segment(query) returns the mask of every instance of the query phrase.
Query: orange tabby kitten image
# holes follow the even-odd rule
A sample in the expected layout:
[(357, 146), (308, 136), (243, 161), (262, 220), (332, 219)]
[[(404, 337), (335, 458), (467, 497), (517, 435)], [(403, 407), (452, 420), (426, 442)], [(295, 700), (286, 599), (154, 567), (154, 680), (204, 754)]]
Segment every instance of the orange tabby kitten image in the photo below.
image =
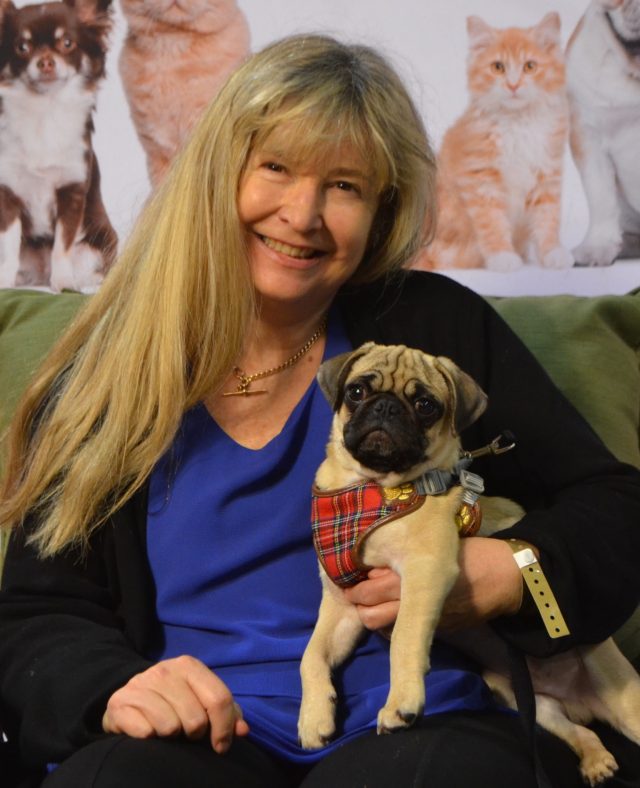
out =
[(508, 272), (518, 269), (525, 261), (551, 268), (566, 268), (573, 264), (572, 254), (559, 243), (562, 166), (568, 131), (568, 103), (565, 86), (565, 73), (560, 40), (560, 19), (557, 13), (548, 13), (536, 27), (495, 29), (474, 15), (466, 19), (469, 42), (468, 71), (469, 105), (464, 113), (445, 134), (438, 157), (438, 215), (435, 236), (430, 244), (416, 259), (415, 268), (486, 268), (495, 271)]
[(149, 174), (153, 186), (157, 186), (202, 110), (215, 95), (229, 74), (249, 53), (249, 31), (246, 19), (234, 0), (121, 0), (121, 6), (128, 25), (128, 31), (120, 57), (119, 67), (133, 122), (146, 155)]

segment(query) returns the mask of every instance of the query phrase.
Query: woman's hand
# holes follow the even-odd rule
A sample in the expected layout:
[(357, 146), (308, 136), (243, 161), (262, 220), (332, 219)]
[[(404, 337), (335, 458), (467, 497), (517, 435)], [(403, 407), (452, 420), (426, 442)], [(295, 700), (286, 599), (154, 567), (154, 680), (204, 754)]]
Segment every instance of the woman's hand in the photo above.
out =
[[(510, 547), (501, 540), (482, 537), (469, 537), (461, 540), (459, 554), (460, 574), (445, 603), (439, 627), (447, 631), (469, 627), (501, 615), (515, 614), (520, 608), (523, 590), (521, 574), (514, 560)], [(357, 607), (362, 621), (367, 629), (384, 631), (393, 625), (397, 616), (400, 602), (400, 577), (390, 569), (376, 568), (369, 572), (368, 579), (345, 591), (346, 598)]]
[(202, 739), (208, 732), (213, 749), (221, 754), (228, 750), (234, 736), (245, 736), (250, 730), (226, 685), (200, 661), (188, 655), (162, 661), (133, 677), (110, 697), (102, 722), (104, 731), (108, 733), (125, 734), (135, 738), (168, 737), (184, 734), (191, 739)]

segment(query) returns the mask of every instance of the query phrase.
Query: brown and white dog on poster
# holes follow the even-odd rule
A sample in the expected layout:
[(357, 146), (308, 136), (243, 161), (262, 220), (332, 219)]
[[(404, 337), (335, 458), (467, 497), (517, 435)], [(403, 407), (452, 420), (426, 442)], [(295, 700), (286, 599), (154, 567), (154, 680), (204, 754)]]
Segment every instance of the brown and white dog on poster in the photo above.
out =
[[(301, 662), (302, 698), (298, 729), (301, 745), (310, 749), (323, 747), (335, 732), (336, 693), (330, 673), (350, 655), (364, 630), (356, 608), (346, 600), (341, 588), (360, 581), (371, 567), (390, 566), (401, 578), (401, 602), (390, 645), (390, 691), (378, 718), (378, 732), (385, 733), (408, 727), (422, 713), (425, 703), (424, 676), (429, 669), (429, 652), (445, 599), (458, 575), (459, 536), (472, 533), (482, 480), (465, 470), (459, 434), (483, 413), (488, 399), (476, 382), (447, 358), (435, 357), (404, 346), (384, 346), (368, 343), (353, 352), (331, 359), (321, 366), (317, 380), (335, 411), (326, 457), (317, 473), (314, 490), (313, 519), (314, 542), (320, 561), (323, 593), (317, 623)], [(593, 718), (603, 719), (640, 745), (640, 677), (609, 639), (603, 643), (529, 663), (536, 694), (538, 723), (566, 741), (579, 757), (582, 776), (592, 786), (615, 774), (617, 764), (595, 733), (583, 726)], [(504, 643), (487, 627), (474, 633), (468, 651), (488, 665), (484, 678), (503, 701), (515, 708), (515, 700), (504, 664)], [(481, 498), (483, 534), (515, 523), (524, 513), (517, 504), (502, 498)]]
[(584, 240), (574, 251), (577, 265), (609, 265), (618, 257), (640, 257), (640, 158), (637, 153), (640, 137), (640, 0), (593, 0), (570, 38), (566, 55), (566, 70), (571, 112), (570, 142), (573, 156), (580, 173), (589, 208), (589, 226)]
[(52, 289), (92, 290), (99, 284), (115, 253), (117, 238), (101, 201), (99, 167), (91, 143), (97, 88), (105, 73), (106, 39), (111, 27), (110, 0), (69, 0), (16, 7), (8, 0), (0, 0), (2, 30), (0, 44), (0, 288), (23, 284), (50, 285)]

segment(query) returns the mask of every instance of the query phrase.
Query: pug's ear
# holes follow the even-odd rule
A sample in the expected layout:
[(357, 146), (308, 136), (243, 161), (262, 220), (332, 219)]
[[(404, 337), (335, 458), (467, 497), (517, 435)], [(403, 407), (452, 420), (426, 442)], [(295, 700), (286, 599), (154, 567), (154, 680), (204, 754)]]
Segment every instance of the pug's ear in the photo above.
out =
[(482, 389), (473, 378), (463, 371), (452, 361), (446, 357), (436, 357), (435, 362), (436, 369), (444, 376), (450, 396), (451, 430), (453, 435), (457, 435), (477, 420), (487, 407), (488, 397)]
[(356, 360), (366, 354), (375, 343), (369, 342), (364, 344), (355, 350), (335, 356), (320, 365), (317, 375), (317, 380), (321, 390), (331, 406), (333, 411), (337, 412), (341, 408), (343, 397), (343, 388), (350, 371)]

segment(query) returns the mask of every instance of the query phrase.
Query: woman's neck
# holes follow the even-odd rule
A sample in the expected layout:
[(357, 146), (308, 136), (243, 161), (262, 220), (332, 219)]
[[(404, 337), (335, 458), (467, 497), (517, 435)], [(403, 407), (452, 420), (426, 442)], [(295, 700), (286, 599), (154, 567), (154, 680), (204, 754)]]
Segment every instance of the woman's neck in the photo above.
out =
[(262, 307), (247, 335), (247, 340), (242, 355), (237, 364), (247, 375), (281, 365), (303, 348), (322, 326), (325, 320), (327, 309), (323, 307), (310, 311), (295, 313), (289, 310)]
[[(239, 371), (230, 375), (220, 390), (205, 398), (207, 408), (220, 427), (235, 441), (248, 448), (259, 449), (280, 433), (292, 412), (315, 378), (324, 353), (326, 331), (321, 329), (325, 315), (321, 312), (296, 321), (278, 315), (275, 320), (265, 320), (263, 315), (257, 318), (249, 333), (245, 349), (236, 366)], [(249, 377), (266, 371), (271, 374), (252, 379), (243, 394), (241, 375)], [(288, 364), (314, 337), (317, 331), (318, 335), (305, 351)]]

